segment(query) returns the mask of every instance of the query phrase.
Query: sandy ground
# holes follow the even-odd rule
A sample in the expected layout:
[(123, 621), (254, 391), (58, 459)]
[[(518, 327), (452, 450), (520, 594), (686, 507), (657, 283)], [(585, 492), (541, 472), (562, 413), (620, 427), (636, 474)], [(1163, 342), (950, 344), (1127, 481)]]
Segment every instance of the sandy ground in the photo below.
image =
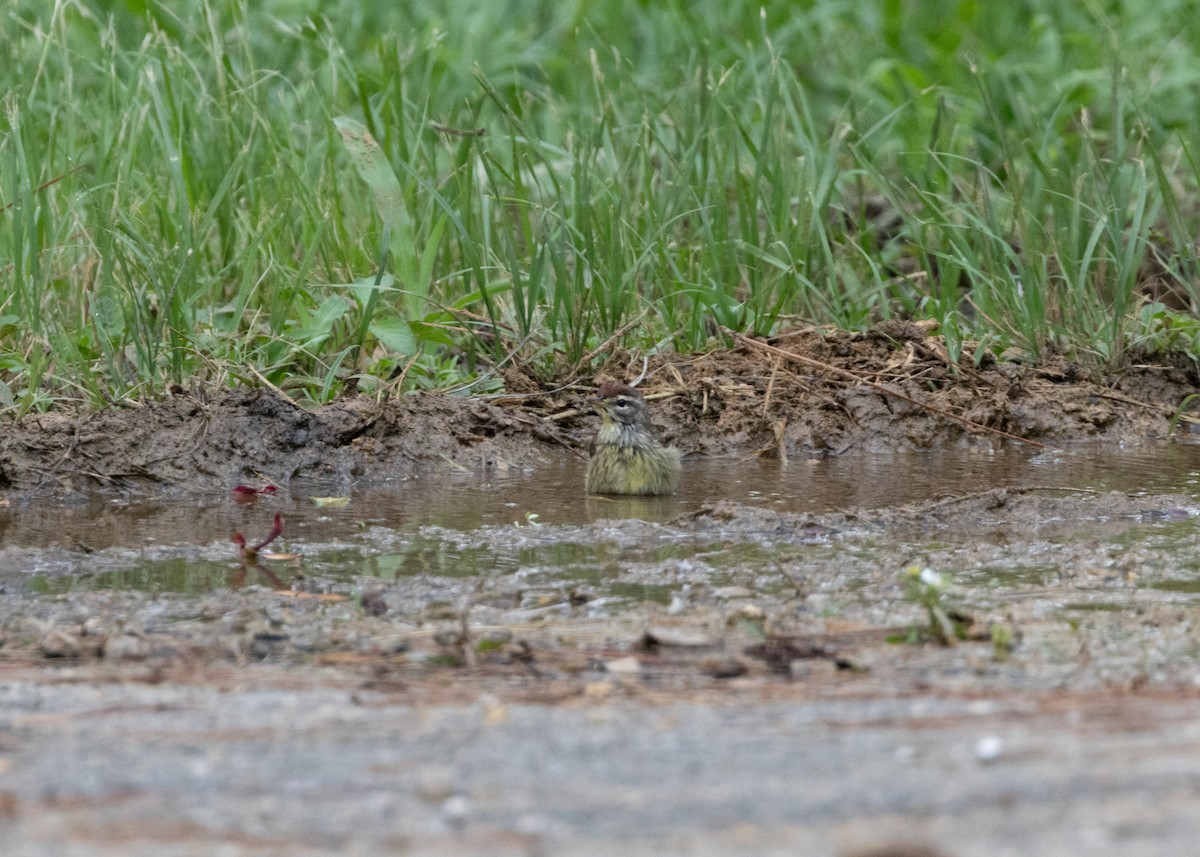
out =
[(279, 670), (252, 668), (196, 675), (192, 682), (99, 681), (91, 671), (61, 670), (52, 684), (45, 675), (6, 671), (2, 691), (7, 766), (0, 841), (9, 855), (561, 854), (576, 855), (858, 854), (863, 853), (989, 855), (1182, 855), (1192, 853), (1200, 825), (1196, 796), (1200, 769), (1197, 692), (972, 694), (910, 693), (860, 697), (851, 690), (813, 698), (801, 681), (786, 687), (738, 686), (698, 698), (668, 694), (622, 700), (620, 690), (591, 692), (553, 704), (506, 703), (483, 692), (473, 704), (410, 704), (404, 691), (348, 688), (339, 676), (303, 670), (281, 683)]

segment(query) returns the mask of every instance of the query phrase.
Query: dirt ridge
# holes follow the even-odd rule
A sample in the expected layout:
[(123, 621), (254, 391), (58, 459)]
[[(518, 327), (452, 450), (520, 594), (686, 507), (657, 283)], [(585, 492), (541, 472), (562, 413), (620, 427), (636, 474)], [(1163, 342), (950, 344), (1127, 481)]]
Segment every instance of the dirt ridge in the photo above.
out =
[[(857, 451), (882, 452), (1001, 442), (987, 427), (1050, 445), (1100, 439), (1128, 443), (1166, 436), (1178, 405), (1200, 385), (1195, 366), (1183, 358), (1129, 359), (1124, 369), (1090, 379), (1062, 357), (1035, 365), (989, 360), (978, 366), (952, 364), (942, 341), (910, 323), (887, 323), (865, 333), (806, 328), (770, 340), (779, 349), (808, 358), (805, 365), (743, 347), (704, 354), (653, 359), (641, 389), (651, 396), (654, 418), (665, 438), (691, 455), (714, 456), (762, 454), (813, 457)], [(358, 395), (309, 411), (267, 389), (225, 389), (182, 392), (134, 407), (81, 413), (58, 412), (28, 416), (9, 425), (0, 438), (0, 492), (61, 495), (76, 492), (205, 491), (254, 480), (284, 484), (312, 478), (345, 487), (355, 482), (394, 479), (437, 467), (474, 470), (505, 463), (526, 466), (565, 454), (586, 455), (595, 426), (582, 386), (485, 398), (423, 393), (382, 402)], [(983, 426), (975, 431), (921, 406), (888, 394), (887, 389)], [(628, 354), (615, 355), (596, 378), (613, 377), (611, 367), (629, 364)], [(855, 383), (847, 372), (873, 384)]]

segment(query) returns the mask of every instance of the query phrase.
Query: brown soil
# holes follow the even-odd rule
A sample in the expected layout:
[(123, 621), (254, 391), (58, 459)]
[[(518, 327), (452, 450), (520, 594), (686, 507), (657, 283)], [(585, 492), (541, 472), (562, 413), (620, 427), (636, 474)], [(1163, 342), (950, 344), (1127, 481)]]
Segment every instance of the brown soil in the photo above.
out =
[[(809, 328), (776, 337), (772, 354), (751, 343), (703, 355), (654, 359), (642, 386), (665, 438), (691, 455), (714, 456), (755, 454), (818, 457), (851, 451), (889, 451), (1004, 442), (1006, 434), (1049, 445), (1089, 439), (1129, 442), (1167, 435), (1176, 408), (1200, 383), (1196, 367), (1183, 358), (1130, 359), (1121, 370), (1089, 378), (1064, 358), (1036, 365), (988, 360), (978, 367), (950, 363), (943, 342), (912, 323), (885, 323), (864, 334)], [(423, 394), (382, 401), (357, 396), (309, 411), (267, 389), (184, 392), (138, 406), (84, 414), (54, 413), (28, 416), (0, 437), (0, 491), (41, 493), (160, 490), (201, 491), (264, 478), (286, 486), (296, 480), (317, 479), (338, 485), (406, 476), (431, 465), (473, 468), (535, 463), (566, 449), (585, 456), (596, 423), (586, 403), (586, 384), (542, 390), (518, 372), (509, 378), (509, 389), (535, 390), (483, 398)], [(619, 354), (598, 377), (620, 375), (632, 361)]]
[[(923, 854), (1074, 854), (1187, 854), (1196, 836), (1198, 658), (1190, 496), (1008, 487), (899, 505), (803, 515), (732, 502), (713, 502), (664, 523), (627, 518), (576, 525), (497, 525), (461, 532), (426, 527), (424, 537), (496, 558), (517, 548), (609, 544), (602, 575), (580, 574), (571, 551), (532, 553), (519, 574), (434, 563), (416, 574), (323, 576), (319, 558), (336, 543), (310, 529), (311, 559), (241, 561), (221, 542), (224, 584), (210, 591), (155, 592), (154, 581), (134, 575), (128, 588), (88, 588), (88, 578), (146, 560), (151, 578), (173, 557), (213, 564), (209, 537), (233, 503), (190, 510), (185, 535), (168, 530), (169, 504), (134, 502), (138, 514), (74, 515), (80, 505), (9, 501), (7, 494), (224, 491), (237, 482), (369, 482), (451, 467), (479, 470), (585, 453), (595, 426), (582, 385), (549, 392), (516, 375), (504, 397), (352, 398), (309, 413), (270, 390), (182, 393), (132, 409), (27, 417), (0, 438), (0, 853), (32, 857), (71, 852), (94, 855), (372, 853), (569, 855), (690, 853)], [(1198, 383), (1194, 367), (1139, 360), (1106, 377), (1086, 378), (1069, 363), (950, 366), (942, 344), (911, 325), (888, 325), (863, 335), (807, 329), (774, 341), (790, 358), (749, 343), (736, 350), (653, 362), (643, 384), (664, 437), (692, 455), (804, 456), (1018, 442), (1134, 441), (1167, 435), (1173, 414)], [(23, 547), (10, 521), (57, 521), (52, 547)], [(359, 557), (398, 549), (396, 540), (356, 541), (344, 533), (336, 550), (354, 570)], [(924, 567), (947, 574), (936, 612), (912, 590)], [(52, 582), (57, 567), (76, 577), (78, 589), (35, 592), (31, 578)], [(622, 376), (632, 361), (620, 355), (605, 374)], [(265, 530), (272, 499), (251, 518)]]

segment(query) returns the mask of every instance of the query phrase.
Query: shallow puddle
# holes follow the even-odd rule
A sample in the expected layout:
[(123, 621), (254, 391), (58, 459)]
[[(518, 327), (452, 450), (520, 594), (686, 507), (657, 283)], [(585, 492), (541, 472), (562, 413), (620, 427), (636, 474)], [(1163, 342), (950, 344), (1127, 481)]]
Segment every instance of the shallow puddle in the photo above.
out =
[[(851, 507), (880, 508), (1007, 485), (1200, 496), (1200, 446), (1165, 445), (1128, 451), (1106, 447), (1080, 447), (1036, 453), (1014, 448), (880, 456), (847, 455), (839, 458), (781, 463), (772, 459), (687, 461), (681, 493), (669, 498), (586, 497), (581, 490), (584, 463), (571, 457), (536, 469), (473, 474), (445, 473), (354, 492), (343, 507), (318, 507), (310, 497), (330, 493), (322, 485), (294, 486), (291, 492), (239, 506), (228, 495), (161, 502), (146, 498), (66, 504), (14, 504), (0, 510), (0, 570), (8, 581), (23, 580), (26, 591), (52, 593), (80, 589), (126, 589), (150, 592), (196, 593), (250, 584), (286, 588), (311, 579), (502, 578), (520, 573), (528, 581), (567, 584), (577, 580), (615, 596), (665, 602), (671, 587), (645, 570), (674, 561), (703, 563), (707, 581), (731, 569), (746, 578), (775, 560), (768, 539), (757, 538), (755, 548), (732, 538), (648, 532), (632, 545), (615, 545), (594, 522), (630, 519), (665, 524), (721, 499), (782, 512), (822, 513)], [(1126, 546), (1150, 539), (1175, 568), (1158, 587), (1174, 593), (1200, 593), (1191, 580), (1197, 527), (1191, 520), (1130, 529), (1122, 521), (1115, 534), (1096, 534), (1081, 526), (1078, 536), (1122, 540)], [(1011, 590), (1059, 585), (1063, 579), (1059, 559), (1024, 555), (1024, 532), (1009, 532), (1001, 539), (1013, 542), (1012, 558), (963, 570), (959, 582), (984, 589)], [(270, 549), (301, 554), (300, 562), (261, 562), (260, 567), (240, 568), (229, 537), (237, 529), (252, 543), (266, 533), (275, 510), (285, 515), (285, 533)], [(512, 537), (478, 545), (452, 536), (482, 528), (503, 528)], [(879, 546), (881, 560), (893, 563), (896, 552), (920, 556), (934, 550), (932, 544)], [(836, 562), (809, 551), (805, 561)], [(957, 533), (955, 542), (971, 541), (971, 533)]]
[[(521, 537), (519, 546), (462, 546), (425, 534), (404, 535), (378, 528), (363, 535), (355, 547), (310, 545), (293, 559), (264, 558), (244, 566), (224, 549), (204, 549), (205, 558), (197, 557), (197, 549), (179, 546), (180, 556), (135, 561), (125, 550), (68, 559), (57, 553), (43, 559), (44, 568), (29, 567), (28, 591), (49, 594), (81, 590), (125, 589), (151, 593), (200, 593), (219, 588), (257, 585), (280, 589), (304, 586), (306, 581), (374, 578), (382, 584), (416, 578), (499, 580), (518, 577), (525, 586), (585, 583), (616, 597), (630, 597), (666, 603), (669, 586), (620, 579), (630, 567), (676, 562), (703, 563), (711, 580), (720, 581), (719, 568), (748, 563), (764, 563), (771, 552), (743, 543), (714, 544), (699, 538), (670, 539), (656, 545), (622, 546), (603, 541), (583, 543), (532, 530)], [(229, 558), (208, 559), (216, 552), (229, 554)]]

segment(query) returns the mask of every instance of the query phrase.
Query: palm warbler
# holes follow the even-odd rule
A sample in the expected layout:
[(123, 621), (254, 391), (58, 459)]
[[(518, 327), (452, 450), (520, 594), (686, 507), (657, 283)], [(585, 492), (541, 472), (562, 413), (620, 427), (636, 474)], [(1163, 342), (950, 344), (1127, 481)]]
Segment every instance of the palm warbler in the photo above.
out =
[(586, 490), (590, 493), (634, 495), (658, 495), (674, 493), (678, 485), (681, 467), (679, 450), (662, 445), (657, 439), (644, 398), (626, 383), (606, 382), (600, 387), (599, 396), (590, 401), (603, 418), (586, 474)]

